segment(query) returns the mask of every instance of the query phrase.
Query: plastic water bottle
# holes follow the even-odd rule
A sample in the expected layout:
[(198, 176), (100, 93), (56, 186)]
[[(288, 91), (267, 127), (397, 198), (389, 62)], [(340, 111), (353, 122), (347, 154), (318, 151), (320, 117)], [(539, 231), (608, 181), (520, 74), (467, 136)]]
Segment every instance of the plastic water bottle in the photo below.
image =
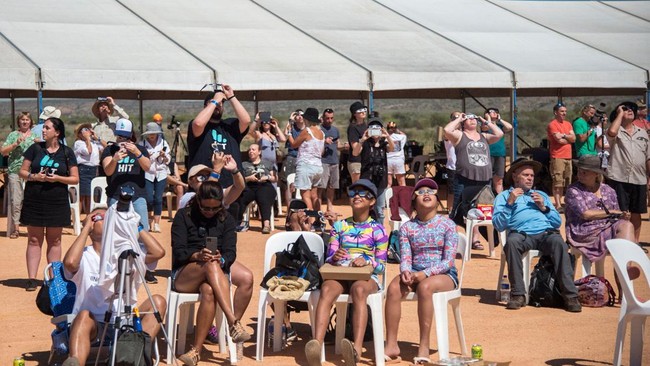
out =
[(138, 308), (136, 308), (138, 307), (134, 308), (133, 323), (134, 330), (137, 332), (143, 332), (141, 320)]
[(503, 275), (503, 277), (501, 283), (501, 293), (500, 291), (501, 297), (501, 302), (505, 303), (509, 302), (510, 298), (510, 286), (509, 281), (507, 275)]
[[(274, 331), (274, 317), (272, 316), (267, 328), (267, 346), (270, 347), (273, 345)], [(284, 348), (286, 344), (286, 327), (283, 323), (282, 326), (282, 333), (281, 337), (282, 347), (280, 348)]]

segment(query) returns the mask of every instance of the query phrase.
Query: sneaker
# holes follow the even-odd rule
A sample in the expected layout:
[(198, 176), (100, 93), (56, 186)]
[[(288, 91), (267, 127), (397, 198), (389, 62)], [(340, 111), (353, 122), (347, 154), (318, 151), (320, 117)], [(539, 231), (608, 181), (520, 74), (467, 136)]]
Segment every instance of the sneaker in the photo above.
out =
[(297, 335), (296, 331), (292, 328), (288, 328), (287, 330), (286, 328), (286, 339), (288, 342), (293, 341), (297, 339)]
[(249, 229), (249, 225), (248, 222), (242, 222), (236, 229), (237, 232), (245, 232)]
[(152, 228), (151, 231), (151, 232), (155, 233), (159, 233), (161, 232), (160, 227), (161, 226), (157, 223), (154, 223)]
[(271, 230), (269, 226), (265, 226), (262, 230), (262, 234), (270, 234)]
[(190, 350), (186, 353), (178, 357), (178, 361), (179, 359), (184, 364), (190, 366), (197, 366), (200, 360), (200, 352), (195, 349), (194, 346), (191, 346)]
[(246, 331), (239, 320), (237, 320), (230, 328), (230, 334), (233, 342), (236, 343), (244, 342), (248, 341), (251, 337), (252, 336), (248, 333)]
[(565, 307), (566, 311), (571, 312), (581, 312), (582, 308), (578, 298), (576, 297), (570, 297), (572, 298), (567, 298), (565, 301)]
[(526, 306), (526, 299), (524, 295), (512, 295), (506, 306), (506, 309), (513, 310), (517, 310), (521, 308)]
[(158, 282), (157, 278), (154, 275), (152, 271), (146, 271), (145, 277), (145, 281), (150, 284), (157, 284)]
[(68, 357), (62, 364), (62, 366), (80, 366), (79, 360), (77, 358), (73, 357)]
[(210, 329), (207, 336), (206, 337), (206, 341), (209, 343), (213, 344), (217, 344), (219, 343), (218, 332), (217, 327), (213, 325)]
[(26, 291), (31, 292), (36, 290), (37, 288), (37, 281), (34, 279), (28, 279), (26, 287)]

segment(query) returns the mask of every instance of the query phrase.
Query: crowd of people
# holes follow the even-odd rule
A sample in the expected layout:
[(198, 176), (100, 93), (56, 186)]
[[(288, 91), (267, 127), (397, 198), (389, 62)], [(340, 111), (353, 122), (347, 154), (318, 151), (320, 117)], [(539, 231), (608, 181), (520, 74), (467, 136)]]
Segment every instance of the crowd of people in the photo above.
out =
[[(157, 114), (139, 139), (128, 116), (111, 97), (98, 98), (91, 108), (97, 121), (76, 126), (74, 148), (66, 147), (60, 109), (45, 107), (40, 134), (33, 132), (34, 121), (28, 112), (17, 117), (17, 130), (8, 135), (1, 152), (9, 157), (11, 238), (19, 237), (19, 223), (27, 227), (27, 291), (35, 291), (43, 241), (47, 241), (47, 262), (61, 261), (61, 228), (71, 225), (67, 186), (79, 184), (81, 204), (86, 213), (82, 232), (63, 258), (67, 278), (77, 284), (76, 318), (70, 329), (70, 356), (62, 365), (84, 365), (90, 344), (106, 326), (101, 317), (109, 305), (96, 290), (105, 215), (128, 193), (139, 222), (137, 239), (146, 256), (140, 259), (147, 267), (146, 282), (156, 282), (152, 272), (166, 251), (152, 233), (161, 233), (162, 196), (171, 182), (179, 202), (171, 229), (171, 280), (174, 291), (201, 294), (193, 340), (188, 350), (179, 350), (178, 359), (188, 366), (199, 363), (204, 342), (216, 339), (213, 323), (217, 303), (223, 311), (233, 342), (243, 343), (252, 337), (240, 322), (253, 294), (253, 272), (237, 259), (237, 235), (250, 227), (242, 218), (253, 201), (258, 207), (263, 234), (269, 234), (278, 184), (285, 189), (288, 230), (324, 230), (324, 223), (305, 212), (325, 210), (330, 226), (324, 262), (357, 267), (372, 266), (370, 280), (324, 280), (315, 313), (314, 339), (306, 343), (305, 352), (309, 366), (321, 364), (321, 352), (333, 304), (340, 294), (348, 293), (353, 301), (352, 338), (341, 343), (347, 365), (359, 362), (368, 316), (365, 298), (378, 291), (386, 290), (386, 361), (401, 358), (397, 338), (402, 299), (410, 292), (417, 294), (420, 340), (415, 364), (428, 363), (432, 313), (432, 293), (458, 288), (458, 273), (455, 264), (459, 233), (450, 217), (457, 214), (467, 188), (490, 186), (496, 195), (492, 219), (496, 230), (507, 232), (505, 251), (511, 288), (507, 309), (516, 310), (526, 305), (521, 255), (532, 248), (551, 258), (567, 312), (581, 312), (568, 249), (572, 246), (593, 262), (606, 256), (605, 240), (621, 237), (638, 243), (642, 214), (646, 213), (650, 183), (650, 146), (645, 103), (622, 102), (608, 116), (587, 104), (573, 123), (566, 120), (567, 108), (561, 102), (553, 107), (554, 118), (547, 127), (551, 159), (549, 169), (553, 183), (551, 196), (534, 186), (544, 166), (536, 160), (517, 159), (506, 169), (505, 135), (514, 127), (502, 118), (497, 108), (487, 108), (482, 116), (454, 111), (444, 130), (449, 173), (448, 190), (453, 190), (453, 205), (449, 216), (439, 213), (438, 183), (428, 176), (409, 187), (410, 219), (399, 228), (400, 271), (384, 290), (380, 277), (385, 275), (389, 233), (384, 226), (387, 188), (406, 185), (404, 148), (408, 139), (393, 120), (386, 123), (360, 102), (351, 103), (346, 144), (342, 140), (331, 108), (319, 112), (314, 106), (293, 112), (284, 128), (267, 112), (259, 112), (253, 120), (228, 84), (221, 89), (205, 98), (202, 108), (189, 124), (187, 182), (181, 181)], [(333, 201), (343, 172), (351, 176), (346, 192), (353, 215), (339, 221)], [(89, 212), (91, 179), (106, 176), (108, 207)], [(139, 307), (143, 310), (155, 307), (164, 314), (166, 300), (156, 296)], [(155, 318), (145, 316), (142, 327), (153, 336), (159, 331)], [(247, 134), (254, 139), (243, 160), (239, 146)], [(566, 242), (560, 233), (561, 212), (566, 211)], [(216, 238), (217, 249), (206, 247), (207, 238)], [(283, 141), (288, 151), (281, 161), (278, 152)], [(223, 118), (228, 103), (236, 117)], [(293, 205), (293, 193), (302, 195), (301, 205)], [(577, 182), (572, 183), (573, 165), (577, 165)], [(237, 287), (231, 303), (229, 286)], [(342, 165), (341, 152), (347, 153), (347, 164)], [(481, 250), (480, 239), (470, 245)]]

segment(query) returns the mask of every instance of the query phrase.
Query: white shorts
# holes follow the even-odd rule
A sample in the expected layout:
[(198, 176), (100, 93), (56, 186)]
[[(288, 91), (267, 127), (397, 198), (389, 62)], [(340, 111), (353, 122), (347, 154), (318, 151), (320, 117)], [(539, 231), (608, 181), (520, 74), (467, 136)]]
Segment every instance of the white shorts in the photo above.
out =
[(322, 165), (317, 165), (301, 164), (299, 163), (296, 168), (296, 178), (294, 184), (295, 188), (301, 190), (309, 190), (319, 185), (323, 171)]
[(404, 174), (406, 173), (404, 163), (404, 161), (400, 159), (388, 159), (387, 162), (387, 170), (389, 174)]

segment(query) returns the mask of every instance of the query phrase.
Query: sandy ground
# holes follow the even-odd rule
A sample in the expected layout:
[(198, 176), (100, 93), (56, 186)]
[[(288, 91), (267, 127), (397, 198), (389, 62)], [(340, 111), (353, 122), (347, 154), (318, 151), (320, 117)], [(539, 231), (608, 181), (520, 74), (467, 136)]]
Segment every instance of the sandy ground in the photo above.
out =
[[(582, 313), (576, 314), (559, 309), (526, 307), (517, 311), (509, 311), (495, 301), (495, 289), (501, 253), (497, 251), (497, 258), (487, 258), (487, 250), (473, 252), (472, 259), (466, 267), (461, 305), (466, 341), (469, 347), (475, 343), (482, 344), (485, 359), (500, 361), (512, 361), (512, 365), (609, 365), (612, 361), (620, 306), (598, 308), (583, 308)], [(25, 250), (26, 243), (25, 228), (21, 228), (23, 235), (17, 240), (6, 239), (4, 231), (0, 232), (0, 318), (0, 365), (10, 365), (14, 357), (23, 355), (27, 365), (46, 365), (51, 343), (50, 334), (53, 328), (48, 317), (39, 312), (34, 303), (36, 292), (25, 292), (26, 279)], [(290, 365), (305, 365), (304, 346), (310, 335), (308, 314), (304, 312), (291, 316), (300, 338), (279, 354), (266, 349), (263, 364)], [(262, 263), (266, 236), (261, 234), (259, 221), (254, 220), (250, 231), (239, 235), (238, 259), (253, 270), (257, 285), (262, 277)], [(416, 354), (418, 341), (417, 308), (416, 302), (405, 302), (403, 307), (399, 336), (403, 360), (402, 365), (408, 365)], [(155, 234), (167, 250), (167, 255), (160, 263), (156, 273), (160, 283), (150, 286), (152, 292), (164, 295), (171, 266), (169, 230), (171, 225), (163, 215), (162, 233)], [(256, 305), (258, 301), (258, 291), (254, 291), (252, 301), (242, 321), (252, 334), (257, 324)], [(229, 363), (225, 354), (218, 353), (218, 346), (207, 345), (201, 363)], [(239, 365), (256, 365), (254, 336), (252, 341), (245, 343), (244, 358)], [(450, 313), (450, 350), (453, 356), (460, 353), (453, 317)], [(361, 364), (374, 364), (374, 349), (372, 342), (367, 342)], [(333, 346), (327, 346), (326, 351), (330, 365), (344, 365), (342, 358), (333, 354)], [(72, 229), (65, 229), (63, 237), (64, 254), (75, 238)], [(650, 364), (650, 328), (645, 329), (646, 346), (644, 352), (645, 364)], [(644, 218), (642, 240), (648, 248), (650, 240), (650, 223)], [(614, 284), (611, 258), (606, 259), (606, 277)], [(436, 338), (432, 331), (431, 359), (438, 360)], [(388, 268), (388, 281), (398, 273), (398, 265), (390, 264)], [(637, 285), (645, 298), (650, 298), (650, 292), (644, 282)], [(629, 330), (625, 345), (624, 364), (629, 364)], [(343, 200), (338, 208), (341, 213), (350, 214), (349, 208)], [(0, 227), (6, 228), (6, 218), (1, 218)], [(276, 222), (276, 227), (281, 227), (284, 222), (283, 217)], [(46, 262), (43, 255), (41, 271)], [(141, 299), (146, 295), (141, 289)]]

